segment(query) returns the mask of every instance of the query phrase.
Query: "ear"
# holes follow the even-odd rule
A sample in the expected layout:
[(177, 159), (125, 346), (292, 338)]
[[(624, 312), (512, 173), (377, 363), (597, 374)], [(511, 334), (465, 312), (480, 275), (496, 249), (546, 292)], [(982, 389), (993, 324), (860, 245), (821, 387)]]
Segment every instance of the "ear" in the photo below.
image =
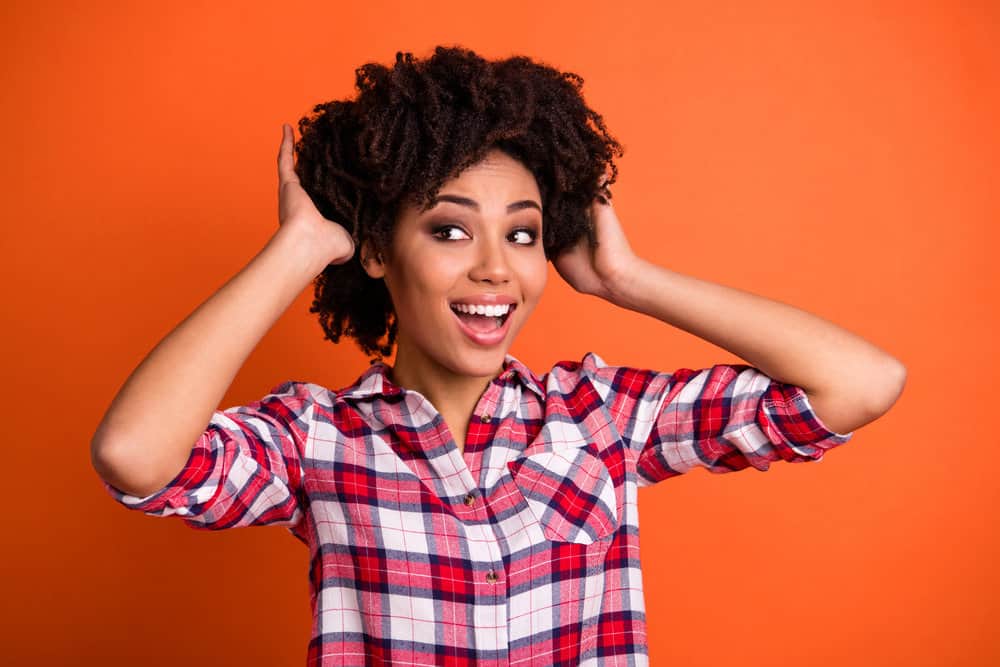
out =
[(376, 251), (370, 241), (367, 240), (362, 243), (360, 256), (362, 265), (368, 275), (374, 279), (382, 279), (385, 275), (385, 268), (382, 254)]

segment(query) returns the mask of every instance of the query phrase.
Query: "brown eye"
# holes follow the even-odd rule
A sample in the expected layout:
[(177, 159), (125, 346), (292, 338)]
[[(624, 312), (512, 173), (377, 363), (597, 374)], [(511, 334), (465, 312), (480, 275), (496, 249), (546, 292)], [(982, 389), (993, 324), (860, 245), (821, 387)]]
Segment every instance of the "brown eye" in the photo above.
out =
[(461, 228), (455, 225), (442, 225), (432, 229), (432, 235), (436, 238), (443, 241), (461, 240), (470, 238), (466, 232)]
[(513, 243), (520, 245), (534, 245), (537, 239), (537, 233), (532, 230), (523, 228), (512, 231), (508, 238)]

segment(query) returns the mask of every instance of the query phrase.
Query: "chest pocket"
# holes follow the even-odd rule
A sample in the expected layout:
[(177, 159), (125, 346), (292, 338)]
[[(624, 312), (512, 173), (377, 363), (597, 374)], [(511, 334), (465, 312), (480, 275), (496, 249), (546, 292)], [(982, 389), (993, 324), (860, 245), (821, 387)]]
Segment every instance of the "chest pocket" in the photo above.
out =
[(565, 448), (525, 455), (507, 464), (516, 485), (541, 527), (546, 538), (552, 541), (590, 544), (614, 532), (619, 522), (614, 485), (608, 469), (599, 456), (594, 444)]

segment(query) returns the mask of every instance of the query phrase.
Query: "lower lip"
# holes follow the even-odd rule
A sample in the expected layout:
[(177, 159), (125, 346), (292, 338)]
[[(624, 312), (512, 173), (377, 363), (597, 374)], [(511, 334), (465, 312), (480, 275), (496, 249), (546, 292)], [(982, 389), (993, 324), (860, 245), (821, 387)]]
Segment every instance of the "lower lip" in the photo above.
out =
[(511, 310), (501, 327), (487, 332), (482, 332), (469, 328), (461, 318), (453, 311), (452, 312), (460, 328), (467, 337), (478, 345), (485, 346), (492, 346), (501, 342), (507, 335), (513, 315), (513, 310)]

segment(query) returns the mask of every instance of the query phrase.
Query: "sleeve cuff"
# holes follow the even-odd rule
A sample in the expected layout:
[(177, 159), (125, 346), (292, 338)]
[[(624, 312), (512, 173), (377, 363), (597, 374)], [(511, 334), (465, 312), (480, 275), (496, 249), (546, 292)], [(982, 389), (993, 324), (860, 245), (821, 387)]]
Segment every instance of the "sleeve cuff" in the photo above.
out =
[[(102, 479), (102, 483), (105, 489), (115, 500), (131, 509), (155, 512), (171, 504), (171, 502), (189, 490), (186, 481), (198, 477), (197, 473), (208, 463), (203, 451), (198, 451), (204, 446), (200, 441), (192, 447), (187, 460), (175, 476), (160, 488), (147, 496), (142, 497), (134, 496)], [(207, 434), (203, 434), (202, 438), (206, 438)]]
[(846, 442), (854, 435), (854, 431), (843, 433), (839, 433), (832, 430), (824, 424), (815, 411), (809, 400), (808, 395), (803, 389), (799, 388), (798, 394), (794, 400), (800, 401), (804, 407), (802, 413), (805, 423), (812, 425), (812, 429), (817, 436), (819, 440), (831, 440), (840, 443)]

